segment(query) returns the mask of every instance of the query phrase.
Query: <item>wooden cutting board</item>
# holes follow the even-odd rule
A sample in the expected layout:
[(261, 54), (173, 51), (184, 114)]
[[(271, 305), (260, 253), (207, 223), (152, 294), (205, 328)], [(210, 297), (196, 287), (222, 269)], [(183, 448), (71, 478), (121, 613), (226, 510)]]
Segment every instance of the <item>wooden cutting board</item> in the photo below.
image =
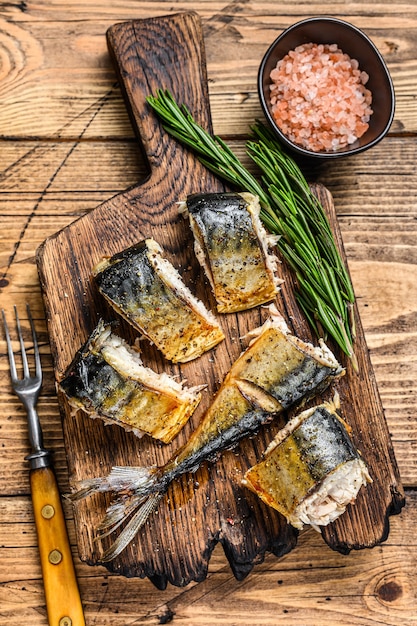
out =
[[(151, 235), (162, 245), (192, 291), (214, 311), (213, 297), (194, 256), (192, 238), (187, 222), (178, 215), (177, 202), (193, 192), (221, 191), (225, 187), (186, 150), (166, 134), (144, 99), (158, 88), (169, 89), (179, 103), (185, 103), (202, 126), (211, 130), (204, 46), (200, 20), (193, 12), (117, 24), (108, 30), (108, 42), (138, 139), (149, 163), (148, 180), (108, 200), (43, 243), (38, 250), (37, 259), (57, 380), (61, 377), (101, 315), (107, 320), (114, 317), (91, 283), (91, 268), (104, 255), (111, 255)], [(125, 576), (149, 577), (161, 590), (168, 582), (178, 586), (205, 579), (212, 550), (218, 541), (222, 544), (236, 579), (243, 579), (268, 551), (280, 556), (297, 546), (297, 533), (281, 517), (240, 484), (243, 472), (257, 461), (280, 425), (274, 423), (226, 454), (215, 464), (204, 464), (194, 475), (187, 475), (171, 486), (157, 513), (153, 515), (132, 544), (106, 567)], [(242, 337), (250, 330), (260, 325), (267, 315), (264, 307), (220, 318), (227, 340), (198, 360), (181, 366), (169, 364), (147, 341), (142, 342), (144, 362), (148, 367), (187, 379), (189, 385), (207, 384), (200, 407), (171, 445), (158, 444), (146, 437), (140, 440), (116, 426), (107, 426), (80, 413), (72, 416), (65, 399), (59, 395), (71, 482), (104, 474), (114, 465), (149, 465), (163, 463), (188, 438), (230, 366), (247, 344)], [(348, 372), (336, 385), (341, 398), (343, 418), (353, 427), (353, 438), (368, 463), (374, 483), (361, 491), (355, 505), (350, 507), (344, 516), (323, 531), (323, 540), (333, 549), (342, 552), (374, 546), (388, 537), (389, 515), (401, 511), (404, 500), (399, 474), (357, 310), (356, 352), (359, 364), (359, 375), (353, 372), (349, 362), (330, 344)], [(80, 558), (91, 564), (98, 564), (100, 555), (94, 532), (109, 502), (109, 496), (96, 496), (75, 505), (75, 520)], [(285, 282), (276, 303), (294, 332), (305, 340), (311, 340), (310, 331), (294, 300), (293, 279), (283, 262), (280, 269)], [(326, 189), (317, 185), (316, 190), (330, 218), (334, 233), (342, 252), (342, 243), (331, 197)], [(135, 337), (123, 322), (119, 331), (131, 342)], [(334, 391), (333, 387), (324, 398), (330, 399)]]

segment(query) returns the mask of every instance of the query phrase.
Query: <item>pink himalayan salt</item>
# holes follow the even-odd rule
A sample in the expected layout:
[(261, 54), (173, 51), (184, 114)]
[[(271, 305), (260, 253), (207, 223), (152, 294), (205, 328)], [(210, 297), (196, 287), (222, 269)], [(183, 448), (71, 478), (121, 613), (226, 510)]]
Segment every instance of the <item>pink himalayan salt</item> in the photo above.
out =
[(308, 43), (297, 47), (278, 62), (276, 68), (271, 71), (270, 77), (273, 83), (270, 87), (270, 96), (273, 117), (281, 131), (293, 142), (311, 151), (334, 151), (352, 144), (365, 133), (369, 126), (368, 122), (373, 112), (371, 108), (372, 94), (365, 86), (370, 76), (359, 69), (358, 61), (349, 57), (338, 48), (337, 44), (320, 44)]

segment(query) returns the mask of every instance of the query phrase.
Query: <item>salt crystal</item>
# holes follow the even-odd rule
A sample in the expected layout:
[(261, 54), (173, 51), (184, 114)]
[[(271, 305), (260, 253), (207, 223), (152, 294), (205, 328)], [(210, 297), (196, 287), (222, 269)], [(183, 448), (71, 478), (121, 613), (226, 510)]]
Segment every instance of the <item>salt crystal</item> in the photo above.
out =
[(349, 145), (366, 132), (372, 111), (371, 107), (372, 93), (364, 86), (369, 78), (367, 73), (359, 70), (359, 63), (340, 50), (336, 44), (318, 44), (308, 43), (297, 47), (280, 60), (270, 74), (272, 84), (270, 89), (272, 110), (275, 121), (283, 133), (293, 141), (301, 146), (314, 151), (333, 151)]

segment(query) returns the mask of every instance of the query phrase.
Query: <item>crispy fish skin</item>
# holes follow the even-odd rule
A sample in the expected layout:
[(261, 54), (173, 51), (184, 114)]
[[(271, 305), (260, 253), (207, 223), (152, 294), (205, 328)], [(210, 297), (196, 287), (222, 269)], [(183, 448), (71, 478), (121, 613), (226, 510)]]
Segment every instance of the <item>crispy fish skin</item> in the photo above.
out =
[(268, 252), (268, 248), (276, 244), (277, 237), (267, 234), (259, 218), (260, 206), (258, 197), (246, 192), (240, 193), (225, 193), (201, 193), (189, 195), (181, 210), (188, 215), (194, 238), (194, 244), (196, 255), (209, 280), (216, 300), (218, 313), (228, 313), (242, 311), (273, 300), (278, 292), (281, 281), (276, 276), (277, 258)]
[(291, 420), (277, 435), (265, 451), (263, 460), (248, 470), (241, 482), (258, 495), (264, 502), (284, 515), (289, 523), (301, 530), (304, 524), (309, 524), (317, 530), (333, 521), (343, 514), (348, 504), (354, 502), (361, 487), (371, 481), (367, 468), (360, 454), (352, 442), (348, 429), (337, 413), (338, 403), (324, 403), (303, 412)]
[(182, 281), (178, 273), (168, 260), (163, 257), (162, 248), (151, 237), (109, 258), (104, 259), (93, 268), (93, 276), (99, 291), (116, 311), (130, 323), (133, 327), (157, 346), (167, 359), (173, 362), (186, 362), (198, 357), (224, 339), (224, 334), (215, 318), (198, 299), (194, 297)]
[(252, 339), (250, 346), (238, 359), (229, 373), (225, 383), (232, 379), (237, 381), (241, 389), (252, 387), (252, 394), (256, 388), (268, 394), (270, 401), (275, 401), (275, 410), (286, 410), (302, 399), (307, 399), (327, 388), (331, 381), (344, 374), (344, 370), (323, 341), (316, 347), (291, 334), (288, 327), (275, 305), (269, 305), (270, 316), (260, 329), (256, 329), (248, 334)]
[[(222, 451), (233, 447), (246, 436), (256, 433), (259, 427), (293, 404), (315, 393), (317, 388), (322, 388), (343, 374), (343, 370), (331, 352), (326, 347), (316, 348), (293, 337), (275, 308), (271, 307), (271, 318), (254, 333), (255, 337), (249, 346), (235, 362), (198, 426), (189, 439), (163, 467), (114, 467), (108, 476), (90, 479), (82, 482), (78, 491), (71, 496), (75, 501), (96, 492), (113, 491), (116, 496), (99, 528), (103, 536), (109, 535), (124, 522), (129, 520), (115, 542), (102, 556), (102, 561), (109, 561), (116, 557), (134, 537), (167, 490), (171, 482), (183, 473), (195, 471), (203, 461), (216, 459)], [(266, 344), (275, 333), (280, 338), (267, 351)], [(314, 367), (304, 366), (303, 362), (314, 362)], [(287, 385), (289, 392), (284, 391)]]
[(82, 408), (90, 417), (99, 418), (110, 424), (116, 424), (127, 430), (131, 430), (138, 436), (145, 434), (168, 444), (179, 432), (197, 407), (201, 397), (196, 389), (187, 389), (166, 374), (158, 374), (149, 368), (143, 366), (138, 352), (126, 344), (122, 339), (111, 332), (111, 325), (100, 320), (83, 348), (79, 350), (65, 377), (59, 384), (60, 389), (65, 393), (71, 406), (77, 410)]

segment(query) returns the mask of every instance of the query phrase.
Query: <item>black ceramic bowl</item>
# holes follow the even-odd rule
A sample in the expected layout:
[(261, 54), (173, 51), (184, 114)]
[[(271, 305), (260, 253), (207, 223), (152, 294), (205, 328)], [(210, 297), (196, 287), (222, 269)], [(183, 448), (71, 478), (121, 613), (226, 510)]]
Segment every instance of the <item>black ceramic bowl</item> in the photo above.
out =
[[(393, 120), (395, 109), (395, 96), (392, 81), (382, 56), (371, 40), (360, 30), (347, 22), (331, 17), (315, 17), (298, 22), (281, 33), (268, 49), (261, 63), (258, 76), (258, 89), (260, 100), (265, 116), (284, 147), (300, 155), (322, 159), (332, 159), (361, 152), (377, 144), (387, 133)], [(270, 73), (276, 66), (277, 62), (297, 46), (311, 42), (318, 44), (337, 44), (342, 51), (359, 62), (359, 69), (370, 75), (365, 87), (372, 92), (372, 114), (369, 123), (369, 129), (355, 143), (335, 151), (312, 151), (304, 148), (289, 140), (281, 131), (273, 119), (269, 97), (271, 80)]]

